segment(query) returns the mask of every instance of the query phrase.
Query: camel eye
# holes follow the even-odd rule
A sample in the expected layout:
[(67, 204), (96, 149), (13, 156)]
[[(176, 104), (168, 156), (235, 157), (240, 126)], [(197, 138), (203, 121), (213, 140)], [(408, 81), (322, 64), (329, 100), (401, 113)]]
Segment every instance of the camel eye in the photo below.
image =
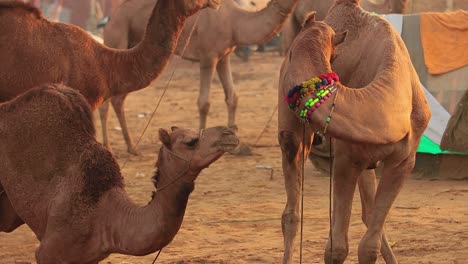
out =
[(186, 143), (187, 146), (192, 147), (193, 147), (198, 144), (199, 140), (198, 138), (194, 138), (192, 139), (187, 142)]

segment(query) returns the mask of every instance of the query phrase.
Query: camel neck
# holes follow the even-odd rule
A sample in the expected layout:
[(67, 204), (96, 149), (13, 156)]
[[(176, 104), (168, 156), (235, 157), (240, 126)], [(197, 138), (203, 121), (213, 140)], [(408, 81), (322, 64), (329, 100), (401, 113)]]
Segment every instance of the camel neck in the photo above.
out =
[(110, 89), (108, 97), (120, 94), (124, 94), (144, 88), (150, 84), (166, 67), (175, 50), (176, 45), (186, 19), (196, 11), (189, 12), (179, 3), (183, 1), (161, 0), (156, 2), (148, 23), (143, 40), (139, 44), (133, 48), (125, 51), (112, 49), (102, 52), (96, 52), (102, 56), (101, 60), (103, 69), (111, 75), (107, 79)]
[(273, 0), (268, 3), (268, 6), (257, 12), (250, 12), (233, 6), (233, 13), (232, 15), (234, 19), (233, 26), (234, 37), (236, 45), (262, 44), (272, 38), (281, 28), (297, 4), (298, 0)]
[(140, 256), (149, 254), (161, 249), (172, 241), (181, 226), (185, 212), (189, 196), (194, 188), (194, 182), (189, 183), (182, 181), (176, 181), (162, 191), (155, 192), (152, 199), (146, 206), (138, 206), (130, 200), (123, 189), (115, 189), (109, 192), (102, 200), (101, 204), (100, 216), (105, 219), (102, 232), (102, 243), (105, 247), (108, 253), (117, 253)]

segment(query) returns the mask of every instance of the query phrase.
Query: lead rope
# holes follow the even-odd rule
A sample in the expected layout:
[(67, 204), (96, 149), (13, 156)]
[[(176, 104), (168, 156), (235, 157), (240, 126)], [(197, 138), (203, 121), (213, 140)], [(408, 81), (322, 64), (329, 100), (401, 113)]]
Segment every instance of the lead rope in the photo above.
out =
[[(138, 140), (135, 146), (135, 148), (137, 147), (150, 124), (162, 100), (165, 94), (177, 68), (175, 69), (174, 69), (163, 91), (163, 93), (160, 98), (148, 122)], [(194, 23), (187, 39), (183, 47), (180, 57), (184, 57), (183, 56), (188, 45), (190, 41), (192, 35), (195, 29), (199, 19), (200, 15), (200, 11), (198, 11)], [(164, 247), (159, 250), (152, 263), (153, 264), (155, 264)], [(127, 159), (122, 167), (123, 168), (126, 164), (129, 159)], [(167, 187), (166, 185), (164, 188)]]
[(306, 126), (304, 122), (303, 126), (302, 145), (302, 166), (301, 185), (302, 183), (301, 190), (301, 216), (300, 237), (300, 264), (302, 264), (303, 241), (303, 232), (304, 212), (304, 182), (305, 178), (304, 174), (305, 168), (305, 138)]
[[(136, 150), (138, 146), (147, 130), (159, 107), (165, 95), (169, 85), (171, 82), (177, 68), (175, 68), (171, 74), (169, 79), (165, 87), (161, 96), (158, 101), (158, 102), (149, 119), (146, 125), (137, 141), (135, 145)], [(192, 35), (198, 22), (200, 14), (200, 12), (198, 12), (191, 30), (189, 35), (183, 47), (180, 57), (184, 57), (183, 56), (188, 45), (190, 41)], [(122, 169), (124, 168), (128, 161), (129, 161), (130, 157), (125, 160), (125, 161), (121, 168)]]

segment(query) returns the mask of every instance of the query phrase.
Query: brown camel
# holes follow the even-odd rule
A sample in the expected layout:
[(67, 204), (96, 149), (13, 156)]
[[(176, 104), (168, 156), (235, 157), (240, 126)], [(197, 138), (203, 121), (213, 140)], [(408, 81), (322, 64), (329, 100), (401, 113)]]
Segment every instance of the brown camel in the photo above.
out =
[(0, 180), (5, 192), (1, 195), (2, 205), (11, 200), (11, 207), (0, 207), (0, 231), (12, 231), (15, 227), (7, 224), (19, 224), (5, 217), (11, 217), (16, 213), (32, 230), (40, 242), (36, 257), (38, 263), (97, 263), (113, 253), (141, 256), (149, 254), (162, 248), (171, 242), (181, 226), (189, 197), (194, 188), (194, 182), (200, 172), (222, 156), (227, 151), (237, 146), (239, 141), (232, 131), (225, 127), (213, 127), (198, 133), (185, 129), (173, 127), (171, 134), (160, 128), (159, 136), (162, 143), (153, 180), (156, 191), (148, 205), (142, 207), (133, 203), (126, 193), (119, 166), (109, 151), (96, 141), (91, 110), (84, 97), (75, 90), (61, 85), (44, 85), (29, 91), (6, 103), (0, 104), (0, 161)]
[[(175, 52), (186, 59), (200, 62), (200, 91), (198, 99), (198, 104), (200, 119), (200, 129), (205, 128), (210, 105), (209, 96), (213, 74), (216, 69), (224, 90), (228, 113), (228, 126), (236, 131), (235, 114), (237, 106), (237, 97), (235, 93), (230, 63), (230, 55), (237, 45), (259, 44), (268, 41), (279, 31), (286, 19), (292, 11), (298, 0), (273, 0), (263, 9), (257, 12), (250, 12), (242, 9), (232, 0), (222, 1), (219, 10), (215, 11), (206, 9), (200, 12), (198, 20), (196, 15), (189, 19), (185, 25)], [(104, 43), (110, 47), (123, 49), (132, 47), (140, 41), (144, 32), (144, 27), (150, 15), (149, 7), (154, 5), (157, 0), (148, 0), (142, 1), (130, 0), (123, 3), (116, 11), (104, 30)], [(133, 144), (126, 124), (124, 112), (124, 100), (128, 94), (123, 94), (119, 96), (112, 97), (111, 102), (119, 120), (126, 143), (130, 152), (135, 153)], [(103, 144), (109, 147), (107, 129), (108, 103), (104, 103), (100, 109), (100, 113), (103, 131)], [(185, 50), (183, 49), (194, 26), (193, 33)]]
[[(335, 0), (300, 0), (296, 8), (293, 13), (288, 19), (285, 24), (282, 31), (282, 50), (285, 55), (288, 50), (292, 42), (301, 29), (301, 24), (305, 18), (311, 11), (316, 11), (316, 20), (323, 20)], [(375, 12), (379, 14), (400, 13), (404, 13), (408, 2), (408, 0), (388, 0), (380, 1), (383, 3), (375, 3), (378, 1), (372, 0), (363, 0), (361, 3), (362, 8), (370, 12)]]
[[(282, 224), (285, 249), (283, 263), (291, 263), (295, 238), (300, 217), (299, 205), (302, 177), (300, 168), (301, 160), (307, 156), (314, 132), (321, 131), (332, 137), (334, 142), (333, 193), (334, 202), (331, 232), (333, 251), (329, 240), (325, 254), (325, 263), (344, 263), (348, 253), (348, 231), (353, 197), (356, 184), (359, 180), (363, 213), (363, 220), (368, 229), (359, 246), (359, 263), (375, 263), (380, 249), (386, 263), (398, 263), (387, 242), (383, 230), (385, 219), (405, 179), (413, 168), (418, 144), (431, 116), (422, 88), (403, 41), (388, 22), (381, 18), (365, 11), (358, 5), (359, 0), (337, 0), (325, 20), (330, 26), (322, 22), (314, 22), (314, 15), (306, 19), (305, 27), (294, 41), (281, 68), (279, 91), (279, 140), (282, 151), (282, 161), (287, 197), (287, 202), (282, 218)], [(374, 168), (378, 162), (383, 162), (383, 173), (376, 192)], [(330, 60), (341, 81), (352, 87), (360, 87), (355, 89), (343, 85), (332, 71)], [(344, 34), (347, 39), (335, 49), (335, 45), (343, 41)], [(310, 79), (318, 75), (320, 79)]]
[(160, 0), (154, 7), (146, 30), (146, 34), (142, 41), (132, 49), (123, 51), (108, 48), (97, 42), (88, 34), (76, 26), (67, 24), (50, 22), (43, 17), (39, 10), (30, 5), (15, 1), (0, 2), (0, 102), (8, 100), (25, 91), (43, 83), (54, 83), (61, 82), (80, 91), (94, 110), (108, 97), (144, 88), (160, 74), (166, 66), (176, 47), (177, 40), (188, 17), (204, 7), (217, 7), (220, 0)]

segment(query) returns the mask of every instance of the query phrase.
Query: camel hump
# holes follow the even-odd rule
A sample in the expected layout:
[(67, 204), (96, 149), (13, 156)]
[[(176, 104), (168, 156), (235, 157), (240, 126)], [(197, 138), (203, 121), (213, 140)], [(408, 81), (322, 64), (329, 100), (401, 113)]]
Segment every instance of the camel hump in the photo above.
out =
[(95, 129), (91, 109), (87, 101), (78, 91), (66, 86), (62, 84), (43, 84), (28, 91), (7, 102), (0, 104), (0, 110), (4, 113), (23, 113), (23, 119), (28, 117), (29, 113), (22, 111), (26, 109), (31, 109), (29, 112), (37, 113), (32, 115), (28, 118), (37, 118), (36, 114), (40, 111), (40, 116), (44, 118), (49, 117), (50, 119), (54, 118), (68, 124), (69, 129), (72, 125), (75, 130), (82, 134), (91, 137), (95, 137)]
[(37, 8), (31, 4), (20, 1), (10, 0), (12, 1), (6, 1), (4, 2), (0, 1), (0, 12), (6, 9), (22, 9), (28, 12), (30, 12), (34, 14), (37, 18), (43, 18), (42, 12)]

